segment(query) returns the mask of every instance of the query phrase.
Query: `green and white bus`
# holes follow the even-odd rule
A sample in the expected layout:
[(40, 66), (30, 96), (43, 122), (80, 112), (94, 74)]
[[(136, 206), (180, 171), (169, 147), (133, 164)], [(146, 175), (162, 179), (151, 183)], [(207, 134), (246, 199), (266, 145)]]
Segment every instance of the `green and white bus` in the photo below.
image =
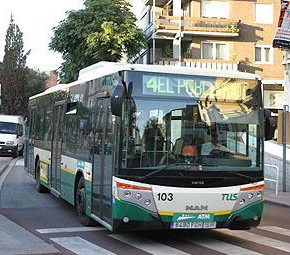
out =
[(80, 71), (78, 80), (69, 84), (58, 85), (30, 98), (29, 104), (28, 135), (29, 142), (27, 167), (29, 172), (36, 177), (36, 189), (40, 192), (48, 191), (73, 205), (82, 223), (87, 226), (96, 221), (112, 231), (123, 231), (153, 229), (209, 229), (216, 228), (249, 229), (258, 225), (261, 219), (263, 207), (263, 194), (265, 187), (263, 171), (264, 111), (262, 105), (261, 84), (258, 75), (236, 72), (219, 72), (178, 67), (101, 62)]

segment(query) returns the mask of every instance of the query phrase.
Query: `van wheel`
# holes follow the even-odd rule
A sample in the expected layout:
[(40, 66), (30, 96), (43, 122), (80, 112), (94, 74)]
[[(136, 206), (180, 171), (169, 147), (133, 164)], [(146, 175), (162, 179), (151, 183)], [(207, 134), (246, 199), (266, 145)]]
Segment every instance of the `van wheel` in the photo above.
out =
[(17, 158), (19, 154), (18, 150), (18, 146), (17, 145), (14, 151), (13, 149), (12, 156), (13, 158)]
[(23, 156), (24, 149), (24, 145), (23, 145), (21, 150), (19, 151), (19, 155), (22, 156)]
[(75, 204), (76, 208), (76, 213), (78, 217), (80, 222), (85, 226), (95, 226), (96, 224), (96, 222), (92, 219), (86, 215), (86, 195), (85, 188), (84, 177), (82, 176), (79, 180), (77, 185), (76, 196), (76, 200)]
[(36, 190), (40, 193), (44, 193), (48, 192), (48, 190), (45, 186), (41, 184), (40, 179), (40, 164), (38, 160), (36, 167)]

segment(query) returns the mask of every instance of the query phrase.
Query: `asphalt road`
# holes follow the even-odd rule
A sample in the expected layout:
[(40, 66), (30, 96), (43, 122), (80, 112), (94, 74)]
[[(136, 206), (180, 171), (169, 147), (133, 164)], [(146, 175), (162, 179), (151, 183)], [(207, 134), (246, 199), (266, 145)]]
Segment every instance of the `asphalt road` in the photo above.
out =
[[(34, 187), (34, 180), (28, 175), (24, 171), (22, 160), (18, 160), (8, 176), (2, 186), (1, 197), (0, 213), (9, 219), (56, 249), (59, 254), (82, 254), (86, 255), (95, 254), (118, 254), (122, 255), (135, 254), (177, 255), (196, 254), (270, 254), (268, 255), (290, 254), (290, 208), (286, 208), (274, 205), (266, 204), (265, 206), (263, 219), (260, 227), (249, 231), (212, 230), (208, 231), (177, 231), (173, 232), (155, 231), (113, 234), (107, 230), (100, 226), (93, 228), (85, 228), (80, 225), (73, 209), (69, 204), (56, 198), (50, 194), (41, 194), (37, 193)], [(41, 254), (41, 250), (35, 249), (33, 254)], [(0, 245), (0, 255), (2, 254)]]

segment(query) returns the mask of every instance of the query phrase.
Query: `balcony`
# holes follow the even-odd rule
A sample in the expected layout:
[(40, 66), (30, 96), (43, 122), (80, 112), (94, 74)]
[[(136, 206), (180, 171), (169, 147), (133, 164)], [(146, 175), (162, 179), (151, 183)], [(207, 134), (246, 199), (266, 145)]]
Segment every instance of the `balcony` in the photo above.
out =
[(170, 34), (173, 36), (181, 30), (184, 35), (182, 36), (191, 35), (200, 35), (204, 36), (205, 35), (219, 37), (235, 37), (239, 36), (239, 21), (234, 20), (230, 19), (208, 18), (181, 17), (181, 29), (180, 28), (180, 17), (174, 16), (156, 16), (156, 36), (170, 36)]
[[(231, 61), (216, 60), (200, 59), (182, 59), (181, 62), (181, 66), (192, 67), (190, 68), (199, 69), (213, 70), (226, 71), (224, 72), (231, 71), (239, 71), (238, 68), (238, 63), (234, 63)], [(164, 65), (179, 66), (179, 60), (175, 58), (159, 58), (155, 61), (157, 65)]]

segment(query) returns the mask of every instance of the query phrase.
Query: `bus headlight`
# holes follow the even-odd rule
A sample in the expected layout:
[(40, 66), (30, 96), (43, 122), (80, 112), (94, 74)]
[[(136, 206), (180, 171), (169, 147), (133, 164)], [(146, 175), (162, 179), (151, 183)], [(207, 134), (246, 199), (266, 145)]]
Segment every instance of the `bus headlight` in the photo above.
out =
[(137, 193), (135, 196), (136, 199), (139, 200), (143, 197), (142, 196), (140, 193)]
[(146, 206), (150, 206), (151, 204), (151, 200), (150, 199), (146, 199), (144, 202), (144, 203)]
[(131, 196), (131, 192), (127, 190), (124, 192), (125, 197), (130, 198)]
[(141, 207), (154, 213), (157, 213), (157, 209), (155, 204), (153, 195), (151, 187), (147, 184), (139, 183), (134, 182), (126, 183), (118, 181), (119, 182), (115, 182), (116, 192), (117, 197), (119, 200), (128, 202), (132, 204), (134, 204)]
[(240, 205), (243, 205), (245, 203), (245, 199), (241, 199), (243, 200), (240, 200)]
[(251, 193), (249, 193), (248, 196), (249, 199), (252, 199), (254, 195)]

